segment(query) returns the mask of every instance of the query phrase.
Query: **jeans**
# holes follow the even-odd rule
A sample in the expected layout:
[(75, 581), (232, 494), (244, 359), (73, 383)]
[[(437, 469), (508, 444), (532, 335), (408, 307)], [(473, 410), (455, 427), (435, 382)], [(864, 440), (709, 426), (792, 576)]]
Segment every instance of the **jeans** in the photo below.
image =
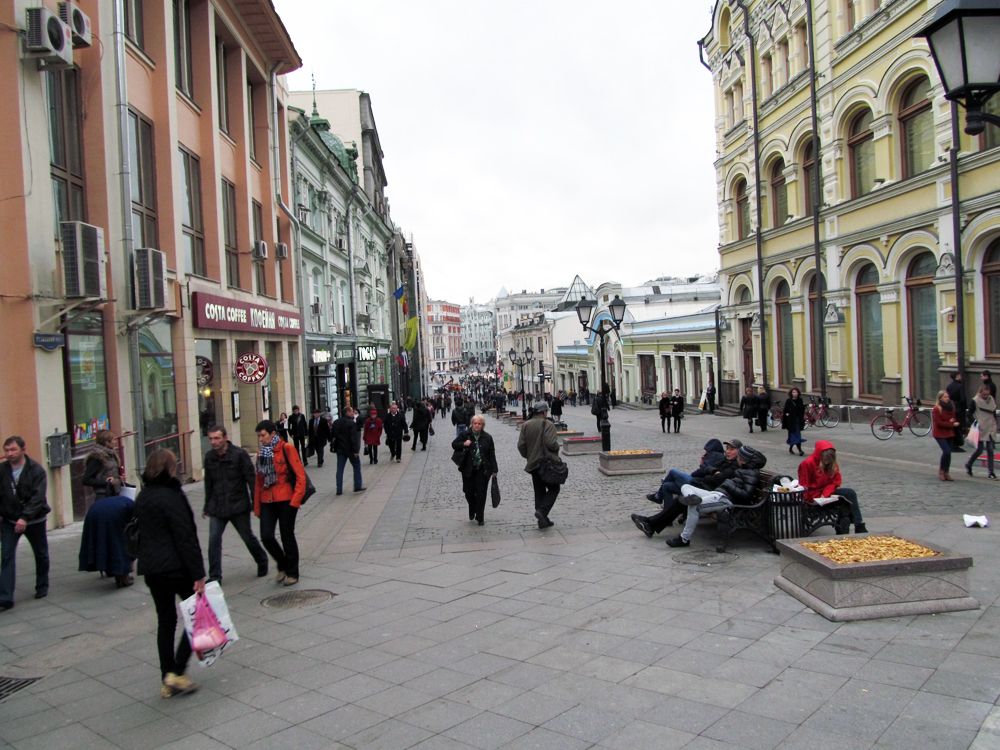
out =
[(841, 496), (847, 501), (851, 508), (852, 521), (855, 525), (864, 524), (856, 491), (850, 488), (844, 487), (839, 487), (831, 494)]
[[(260, 526), (261, 543), (275, 561), (278, 570), (293, 578), (299, 578), (299, 552), (295, 535), (295, 523), (298, 509), (291, 506), (290, 501), (261, 503)], [(276, 525), (281, 535), (280, 545), (275, 536)]]
[(668, 417), (666, 416), (662, 416), (660, 417), (661, 423), (661, 432), (665, 432), (668, 430), (666, 429), (667, 425)]
[(547, 520), (561, 488), (561, 485), (547, 485), (540, 479), (538, 471), (531, 471), (532, 482), (534, 493), (535, 511)]
[(306, 440), (304, 436), (297, 436), (297, 435), (292, 438), (294, 446), (304, 465), (308, 465), (308, 454), (306, 448)]
[(941, 450), (941, 456), (939, 464), (939, 470), (947, 473), (950, 469), (952, 450), (952, 438), (935, 438)]
[(693, 479), (691, 475), (685, 472), (675, 469), (671, 469), (662, 481), (659, 489), (656, 493), (657, 498), (663, 502), (666, 502), (667, 495), (680, 495), (682, 485), (691, 483)]
[(474, 471), (468, 476), (463, 475), (463, 492), (468, 504), (470, 518), (479, 521), (483, 520), (486, 501), (491, 475), (481, 471)]
[(191, 654), (191, 646), (185, 630), (181, 627), (181, 636), (175, 651), (174, 642), (178, 619), (177, 598), (186, 599), (194, 594), (193, 581), (181, 577), (147, 574), (145, 580), (153, 599), (157, 617), (157, 646), (162, 680), (168, 672), (180, 675), (185, 673)]
[(970, 471), (976, 459), (983, 453), (985, 444), (988, 473), (990, 475), (994, 475), (994, 465), (995, 441), (987, 439), (984, 444), (983, 440), (978, 441), (976, 449), (965, 464)]
[(209, 526), (208, 554), (209, 566), (209, 578), (221, 581), (222, 577), (222, 537), (227, 525), (231, 523), (236, 530), (255, 562), (259, 564), (267, 562), (267, 555), (261, 544), (252, 531), (249, 510), (245, 513), (226, 518), (209, 517)]
[(700, 518), (700, 513), (711, 513), (734, 505), (725, 494), (717, 491), (707, 491), (689, 484), (683, 486), (682, 492), (685, 496), (696, 495), (702, 498), (702, 502), (698, 505), (688, 507), (687, 519), (680, 535), (683, 540), (689, 542), (692, 538)]
[(337, 464), (336, 477), (336, 491), (339, 495), (343, 490), (343, 479), (345, 467), (349, 460), (353, 469), (354, 490), (360, 490), (363, 485), (362, 479), (361, 464), (359, 457), (353, 454), (349, 456), (338, 453), (336, 455)]
[(676, 415), (672, 417), (673, 425), (673, 429), (674, 433), (679, 433), (682, 416)]
[(49, 558), (47, 540), (46, 525), (44, 521), (29, 524), (21, 535), (15, 532), (15, 524), (3, 519), (0, 523), (0, 604), (13, 603), (16, 580), (16, 549), (21, 536), (26, 537), (34, 554), (36, 570), (36, 581), (35, 588), (36, 594), (47, 595), (49, 586)]

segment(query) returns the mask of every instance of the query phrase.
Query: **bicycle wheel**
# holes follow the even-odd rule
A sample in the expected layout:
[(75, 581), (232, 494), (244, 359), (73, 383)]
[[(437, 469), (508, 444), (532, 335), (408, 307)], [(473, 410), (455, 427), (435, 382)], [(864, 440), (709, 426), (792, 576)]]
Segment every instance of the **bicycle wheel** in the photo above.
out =
[(809, 429), (815, 425), (815, 417), (813, 417), (811, 413), (807, 412), (804, 418), (803, 423), (803, 431)]
[(821, 414), (820, 421), (823, 426), (830, 428), (838, 426), (841, 420), (839, 409), (828, 407), (826, 411)]
[(768, 413), (767, 423), (769, 428), (774, 429), (781, 427), (782, 419), (782, 411), (777, 407)]
[(880, 440), (887, 440), (891, 438), (895, 432), (893, 420), (888, 416), (883, 414), (875, 417), (871, 422), (871, 430), (874, 437)]
[(931, 418), (924, 412), (914, 412), (908, 426), (912, 434), (918, 437), (924, 437), (930, 432), (931, 426)]

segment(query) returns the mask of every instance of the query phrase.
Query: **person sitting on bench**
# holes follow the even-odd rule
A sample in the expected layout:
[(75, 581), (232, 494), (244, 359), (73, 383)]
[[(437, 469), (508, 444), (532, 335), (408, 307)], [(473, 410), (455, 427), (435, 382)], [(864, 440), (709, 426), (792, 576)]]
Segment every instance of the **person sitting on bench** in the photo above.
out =
[[(660, 532), (675, 521), (687, 509), (677, 499), (684, 485), (692, 484), (702, 489), (713, 490), (735, 474), (737, 467), (737, 453), (743, 443), (737, 439), (732, 439), (723, 444), (724, 454), (718, 464), (705, 470), (696, 470), (688, 480), (677, 482), (670, 491), (674, 494), (663, 494), (663, 509), (652, 516), (647, 517), (639, 514), (632, 514), (631, 518), (634, 524), (648, 537)], [(664, 484), (674, 475), (676, 470), (672, 470), (667, 476)]]
[(737, 452), (737, 461), (738, 467), (732, 477), (726, 480), (714, 491), (706, 490), (691, 484), (684, 485), (681, 489), (681, 502), (688, 507), (688, 516), (683, 530), (679, 536), (668, 539), (665, 543), (671, 547), (688, 547), (696, 529), (699, 519), (703, 515), (723, 510), (734, 505), (752, 505), (755, 491), (760, 481), (760, 471), (766, 463), (766, 457), (756, 449), (743, 445)]
[[(818, 498), (841, 497), (850, 505), (852, 521), (854, 523), (855, 533), (867, 533), (867, 529), (862, 517), (857, 494), (853, 489), (840, 486), (842, 478), (836, 456), (836, 450), (832, 442), (825, 440), (817, 440), (812, 454), (799, 464), (798, 475), (799, 482), (805, 489), (804, 496), (805, 502), (813, 502)], [(838, 533), (848, 533), (844, 530), (838, 530)]]
[[(690, 473), (685, 472), (678, 469), (671, 469), (661, 481), (659, 489), (654, 493), (647, 494), (647, 499), (657, 504), (663, 504), (665, 500), (673, 500), (675, 496), (680, 494), (680, 488), (683, 484), (691, 483), (693, 479), (703, 477), (708, 474), (724, 461), (726, 456), (724, 446), (720, 440), (712, 438), (704, 446), (704, 453), (701, 458), (699, 468)], [(737, 448), (742, 444), (737, 441)]]

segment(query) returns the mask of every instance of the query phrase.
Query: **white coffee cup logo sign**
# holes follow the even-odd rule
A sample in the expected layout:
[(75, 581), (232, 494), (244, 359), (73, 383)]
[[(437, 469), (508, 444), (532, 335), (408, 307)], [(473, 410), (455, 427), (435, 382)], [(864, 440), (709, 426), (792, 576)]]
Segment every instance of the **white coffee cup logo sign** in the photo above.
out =
[(256, 352), (251, 352), (240, 355), (237, 359), (235, 365), (235, 377), (242, 383), (250, 385), (257, 384), (263, 381), (268, 372), (268, 365), (266, 359)]

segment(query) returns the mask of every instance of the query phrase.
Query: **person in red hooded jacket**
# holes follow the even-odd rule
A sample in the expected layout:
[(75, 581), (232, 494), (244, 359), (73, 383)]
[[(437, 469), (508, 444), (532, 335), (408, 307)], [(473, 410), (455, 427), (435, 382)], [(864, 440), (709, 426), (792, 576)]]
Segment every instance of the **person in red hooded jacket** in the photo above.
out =
[(804, 497), (807, 502), (836, 495), (844, 498), (850, 506), (855, 533), (867, 533), (860, 508), (857, 494), (853, 489), (841, 486), (842, 477), (836, 457), (836, 450), (831, 441), (819, 440), (815, 444), (813, 453), (799, 465), (798, 474), (799, 483), (805, 488)]

